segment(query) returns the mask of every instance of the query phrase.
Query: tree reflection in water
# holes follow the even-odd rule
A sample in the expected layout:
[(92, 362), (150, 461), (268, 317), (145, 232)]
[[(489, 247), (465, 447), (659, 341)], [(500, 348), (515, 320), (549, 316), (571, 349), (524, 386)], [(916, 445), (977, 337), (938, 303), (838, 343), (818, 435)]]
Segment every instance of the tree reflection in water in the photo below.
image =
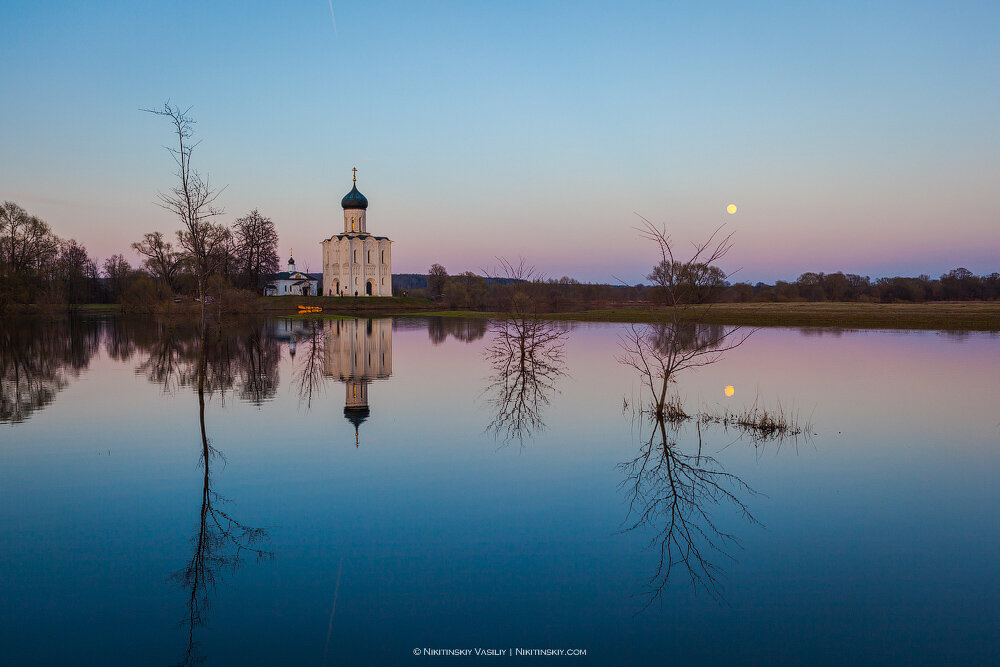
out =
[(101, 325), (100, 321), (75, 318), (67, 319), (18, 318), (6, 317), (0, 320), (0, 423), (18, 424), (30, 418), (32, 414), (50, 405), (61, 390), (88, 368), (92, 357), (99, 351), (101, 339)]
[(429, 337), (433, 345), (439, 345), (445, 341), (449, 335), (457, 340), (467, 343), (471, 343), (484, 337), (488, 328), (488, 320), (475, 318), (457, 318), (436, 316), (427, 318), (427, 328)]
[(635, 458), (619, 465), (626, 475), (621, 485), (629, 497), (629, 508), (624, 524), (624, 532), (644, 527), (653, 529), (649, 547), (657, 549), (658, 561), (654, 574), (650, 577), (643, 592), (646, 599), (643, 609), (660, 599), (669, 579), (677, 570), (681, 570), (692, 586), (705, 590), (716, 599), (722, 600), (719, 568), (713, 561), (714, 557), (731, 558), (730, 550), (740, 545), (735, 536), (719, 528), (712, 515), (719, 505), (731, 505), (751, 523), (758, 523), (740, 496), (756, 494), (741, 478), (725, 471), (715, 458), (701, 454), (701, 430), (698, 422), (698, 452), (693, 455), (683, 451), (678, 442), (679, 432), (685, 425), (659, 419)]
[(716, 363), (725, 352), (740, 346), (750, 337), (754, 330), (745, 331), (738, 327), (728, 327), (687, 323), (668, 322), (642, 325), (630, 325), (620, 336), (621, 354), (617, 361), (638, 371), (644, 386), (650, 393), (651, 401), (647, 409), (657, 418), (665, 418), (668, 405), (668, 389), (682, 371)]
[[(758, 524), (742, 496), (757, 494), (743, 479), (729, 472), (712, 455), (704, 455), (703, 427), (710, 429), (719, 422), (700, 414), (693, 418), (685, 413), (678, 398), (667, 393), (680, 371), (716, 363), (724, 352), (742, 344), (750, 334), (739, 329), (708, 325), (669, 323), (629, 327), (620, 341), (624, 352), (618, 361), (637, 370), (652, 401), (638, 409), (639, 420), (649, 420), (653, 427), (649, 439), (642, 444), (636, 457), (619, 465), (626, 477), (621, 484), (629, 499), (629, 509), (622, 526), (625, 532), (643, 528), (651, 530), (650, 546), (657, 552), (657, 564), (643, 591), (645, 599), (644, 609), (659, 600), (673, 575), (680, 570), (693, 588), (704, 590), (717, 600), (722, 601), (721, 571), (715, 559), (732, 559), (732, 550), (740, 546), (736, 535), (721, 529), (714, 515), (723, 505), (734, 509), (752, 524)], [(761, 434), (753, 432), (753, 422), (729, 421), (723, 427), (753, 436), (756, 444), (761, 444)], [(696, 453), (689, 453), (679, 444), (679, 434), (693, 428), (697, 436)], [(763, 438), (779, 437), (776, 433), (766, 432)]]
[(197, 365), (197, 386), (201, 447), (199, 462), (203, 470), (199, 531), (191, 541), (194, 548), (190, 560), (172, 577), (188, 592), (187, 609), (183, 623), (188, 629), (188, 641), (182, 665), (203, 663), (204, 658), (198, 654), (198, 644), (195, 639), (195, 628), (205, 624), (205, 613), (210, 607), (210, 593), (221, 580), (221, 573), (225, 570), (236, 571), (246, 554), (256, 559), (273, 559), (273, 553), (265, 548), (268, 536), (265, 530), (251, 527), (239, 521), (220, 507), (229, 501), (212, 489), (211, 463), (214, 459), (225, 460), (221, 452), (213, 447), (207, 433), (205, 417), (206, 394), (211, 392), (209, 381), (207, 332), (202, 336)]
[(260, 322), (217, 323), (213, 326), (182, 320), (135, 324), (131, 333), (136, 349), (144, 353), (135, 370), (170, 393), (182, 388), (194, 388), (197, 397), (200, 433), (199, 464), (203, 470), (198, 533), (190, 540), (193, 548), (190, 559), (172, 577), (187, 592), (187, 606), (182, 623), (187, 628), (187, 646), (181, 664), (188, 665), (205, 661), (199, 654), (195, 629), (205, 624), (205, 615), (210, 607), (210, 595), (226, 570), (234, 572), (246, 558), (271, 559), (274, 554), (267, 549), (268, 535), (264, 529), (252, 527), (236, 519), (226, 507), (229, 501), (213, 489), (212, 464), (225, 461), (223, 454), (211, 443), (206, 423), (206, 403), (214, 394), (224, 398), (227, 392), (234, 392), (243, 400), (258, 405), (274, 396), (278, 385), (279, 343), (267, 336)]
[(323, 320), (314, 320), (306, 324), (307, 332), (304, 338), (299, 344), (303, 349), (297, 356), (294, 382), (300, 401), (306, 403), (306, 410), (311, 409), (312, 402), (317, 393), (325, 388), (326, 373), (325, 366), (325, 340)]
[[(203, 381), (209, 396), (218, 394), (224, 401), (227, 393), (234, 392), (240, 399), (258, 406), (276, 396), (279, 381), (280, 343), (267, 335), (262, 322), (242, 321), (212, 325), (203, 337), (199, 332), (197, 321), (166, 321), (144, 323), (135, 327), (133, 331), (135, 346), (144, 355), (136, 366), (136, 372), (158, 385), (168, 394), (184, 387), (194, 387)], [(203, 355), (205, 364), (204, 377), (200, 379), (200, 366)]]
[(541, 411), (549, 404), (557, 379), (565, 374), (563, 357), (566, 329), (554, 322), (528, 317), (514, 317), (495, 322), (492, 339), (484, 354), (493, 369), (485, 392), (488, 402), (495, 410), (495, 415), (486, 430), (505, 443), (516, 440), (523, 445), (524, 440), (538, 430), (545, 429)]

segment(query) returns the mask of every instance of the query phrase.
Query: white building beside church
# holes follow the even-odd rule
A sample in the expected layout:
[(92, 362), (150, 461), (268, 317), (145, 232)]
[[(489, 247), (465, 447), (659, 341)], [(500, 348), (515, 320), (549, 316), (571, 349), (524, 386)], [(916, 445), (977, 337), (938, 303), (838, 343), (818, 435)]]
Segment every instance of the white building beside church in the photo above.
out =
[(366, 215), (368, 201), (356, 188), (356, 169), (354, 169), (354, 187), (341, 201), (344, 214), (344, 231), (322, 241), (323, 263), (323, 290), (325, 295), (340, 296), (392, 296), (391, 271), (391, 241), (388, 237), (374, 236), (368, 233)]
[(287, 271), (274, 274), (264, 287), (264, 296), (302, 295), (318, 296), (318, 279), (310, 275), (296, 270), (294, 257), (289, 257)]

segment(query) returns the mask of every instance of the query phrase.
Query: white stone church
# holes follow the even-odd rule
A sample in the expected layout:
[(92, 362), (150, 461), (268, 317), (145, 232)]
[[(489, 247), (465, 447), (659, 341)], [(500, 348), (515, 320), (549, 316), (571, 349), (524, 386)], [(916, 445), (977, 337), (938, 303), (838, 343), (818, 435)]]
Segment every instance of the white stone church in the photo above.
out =
[(367, 232), (366, 213), (369, 201), (358, 191), (356, 184), (356, 169), (354, 169), (354, 184), (351, 191), (341, 201), (344, 212), (344, 231), (322, 241), (323, 257), (323, 292), (329, 296), (392, 296), (391, 271), (391, 241), (388, 237), (374, 236)]

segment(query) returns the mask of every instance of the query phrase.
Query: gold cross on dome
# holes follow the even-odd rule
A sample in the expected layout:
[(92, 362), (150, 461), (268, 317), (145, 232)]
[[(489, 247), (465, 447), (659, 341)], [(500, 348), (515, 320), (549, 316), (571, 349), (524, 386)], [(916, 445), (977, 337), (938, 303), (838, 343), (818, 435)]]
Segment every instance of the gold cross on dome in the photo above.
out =
[(353, 180), (356, 184), (356, 172), (358, 171), (356, 167), (351, 170), (354, 172)]

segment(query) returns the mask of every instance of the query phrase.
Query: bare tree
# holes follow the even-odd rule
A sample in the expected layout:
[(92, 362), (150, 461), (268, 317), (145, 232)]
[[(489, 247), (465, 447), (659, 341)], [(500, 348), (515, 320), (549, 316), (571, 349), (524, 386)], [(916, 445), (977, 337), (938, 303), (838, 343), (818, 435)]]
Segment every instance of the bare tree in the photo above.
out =
[(665, 226), (659, 226), (640, 216), (643, 223), (637, 229), (641, 237), (653, 242), (659, 249), (661, 260), (647, 277), (664, 295), (667, 305), (688, 311), (691, 306), (705, 302), (711, 295), (712, 290), (722, 285), (727, 275), (714, 264), (723, 259), (732, 247), (732, 239), (734, 232), (724, 233), (722, 226), (716, 228), (705, 242), (691, 244), (692, 250), (686, 259), (679, 256), (671, 237), (667, 234)]
[(47, 281), (41, 279), (52, 277), (47, 275), (59, 253), (60, 242), (45, 222), (34, 216), (12, 201), (5, 201), (0, 207), (0, 310), (10, 301), (33, 302), (41, 288)]
[(214, 205), (222, 190), (211, 187), (208, 176), (204, 177), (192, 167), (192, 155), (199, 142), (192, 142), (194, 120), (187, 115), (191, 108), (183, 110), (166, 102), (161, 110), (143, 109), (150, 113), (168, 118), (173, 126), (177, 141), (177, 148), (167, 147), (177, 167), (177, 184), (167, 193), (159, 193), (160, 206), (178, 216), (182, 226), (177, 233), (178, 243), (189, 261), (195, 276), (204, 321), (206, 288), (208, 280), (220, 267), (227, 257), (226, 247), (230, 238), (230, 231), (222, 225), (212, 222), (213, 218), (224, 212)]
[(651, 410), (658, 419), (662, 419), (667, 405), (668, 386), (681, 370), (715, 363), (725, 352), (742, 344), (753, 331), (735, 327), (720, 331), (711, 336), (691, 336), (691, 329), (704, 309), (705, 292), (718, 281), (718, 272), (706, 269), (722, 259), (731, 248), (732, 233), (722, 235), (722, 228), (716, 229), (705, 242), (693, 243), (691, 254), (685, 259), (681, 259), (664, 227), (658, 227), (644, 218), (644, 225), (638, 228), (642, 237), (654, 242), (660, 251), (661, 260), (648, 277), (665, 294), (666, 308), (663, 312), (664, 321), (650, 325), (631, 325), (621, 337), (622, 354), (619, 361), (640, 371), (644, 384), (651, 394)]
[(256, 290), (260, 285), (263, 276), (278, 272), (280, 259), (277, 252), (278, 238), (274, 223), (271, 219), (262, 215), (255, 209), (246, 215), (234, 221), (233, 226), (235, 253), (238, 262), (240, 278), (243, 287)]
[(131, 244), (132, 248), (145, 258), (144, 265), (153, 277), (158, 279), (173, 292), (177, 286), (177, 278), (182, 266), (182, 259), (179, 253), (174, 250), (172, 244), (164, 239), (163, 234), (159, 232), (151, 232), (144, 235), (142, 240)]

